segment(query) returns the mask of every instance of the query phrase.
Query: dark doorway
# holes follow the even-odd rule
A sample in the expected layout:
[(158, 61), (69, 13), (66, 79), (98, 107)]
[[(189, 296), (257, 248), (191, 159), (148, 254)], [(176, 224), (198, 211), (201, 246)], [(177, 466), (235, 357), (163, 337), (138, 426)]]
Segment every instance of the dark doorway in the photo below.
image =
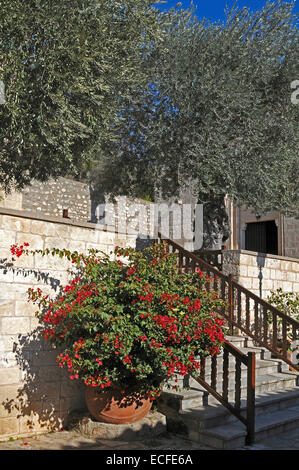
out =
[(278, 255), (278, 232), (276, 224), (274, 220), (270, 221), (250, 223), (248, 222), (245, 234), (245, 249), (251, 251)]

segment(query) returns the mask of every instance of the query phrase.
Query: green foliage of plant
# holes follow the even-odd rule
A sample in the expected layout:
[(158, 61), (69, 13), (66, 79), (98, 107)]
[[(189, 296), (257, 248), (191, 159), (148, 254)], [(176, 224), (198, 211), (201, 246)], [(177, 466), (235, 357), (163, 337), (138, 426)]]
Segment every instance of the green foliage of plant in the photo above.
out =
[(159, 14), (149, 0), (62, 0), (0, 0), (0, 79), (5, 85), (6, 101), (0, 108), (0, 185), (7, 191), (14, 185), (18, 190), (35, 178), (39, 180), (66, 175), (80, 175), (88, 170), (101, 152), (103, 141), (117, 139), (119, 134), (119, 99), (124, 99), (131, 104), (135, 103), (138, 88), (148, 82), (148, 71), (143, 61), (159, 43), (161, 34)]
[(221, 200), (227, 194), (238, 202), (265, 212), (275, 209), (293, 216), (299, 214), (298, 186), (299, 170), (298, 147), (298, 127), (299, 107), (291, 102), (291, 83), (298, 78), (298, 15), (293, 12), (293, 4), (278, 0), (268, 3), (258, 12), (236, 6), (228, 12), (225, 21), (216, 23), (196, 18), (192, 9), (175, 9), (165, 13), (164, 36), (163, 48), (155, 51), (151, 67), (151, 80), (147, 87), (140, 89), (138, 105), (131, 105), (123, 99), (122, 124), (122, 140), (115, 143), (107, 143), (99, 172), (99, 180), (101, 184), (118, 194), (137, 194), (146, 191), (150, 193), (157, 187), (165, 197), (175, 195), (180, 187), (193, 181), (195, 194), (203, 204)]
[(280, 311), (298, 321), (299, 321), (299, 293), (291, 292), (283, 292), (281, 288), (280, 288), (275, 291), (271, 291), (271, 296), (268, 297), (268, 302), (270, 303), (280, 310)]
[(209, 279), (198, 269), (196, 273), (180, 274), (177, 269), (177, 255), (167, 253), (163, 244), (154, 246), (141, 252), (117, 247), (113, 257), (91, 249), (87, 256), (66, 250), (24, 250), (25, 244), (20, 247), (11, 247), (13, 255), (20, 256), (24, 253), (37, 253), (68, 258), (78, 270), (70, 284), (63, 286), (55, 299), (44, 296), (41, 289), (29, 289), (29, 299), (39, 305), (38, 316), (43, 326), (43, 337), (61, 351), (57, 359), (60, 367), (66, 366), (72, 380), (80, 379), (88, 386), (98, 387), (100, 391), (114, 390), (119, 393), (134, 394), (155, 398), (160, 392), (162, 381), (175, 378), (177, 374), (185, 375), (190, 372), (195, 375), (199, 373), (199, 356), (208, 356), (220, 353), (224, 337), (225, 328), (223, 319), (216, 313), (223, 303), (212, 290), (208, 293), (207, 286)]

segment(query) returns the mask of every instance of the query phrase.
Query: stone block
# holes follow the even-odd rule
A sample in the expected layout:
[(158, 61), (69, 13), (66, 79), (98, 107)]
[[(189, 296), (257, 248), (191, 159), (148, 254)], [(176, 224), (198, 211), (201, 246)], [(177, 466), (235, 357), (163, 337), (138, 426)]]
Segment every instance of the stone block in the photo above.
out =
[(275, 280), (276, 278), (276, 270), (274, 269), (270, 269), (270, 279)]
[(297, 283), (293, 283), (292, 290), (294, 293), (299, 293), (299, 283), (295, 282)]
[(18, 384), (20, 381), (20, 370), (17, 366), (13, 368), (6, 368), (0, 369), (0, 385), (5, 385)]
[(21, 284), (27, 284), (31, 286), (33, 286), (38, 283), (38, 282), (40, 275), (38, 271), (18, 268), (14, 270), (14, 277), (13, 281), (16, 283)]
[(240, 277), (238, 281), (239, 283), (247, 289), (251, 290), (252, 286), (252, 278), (244, 277)]
[(72, 226), (71, 226), (67, 224), (62, 224), (47, 222), (48, 225), (52, 225), (51, 231), (52, 229), (52, 232), (54, 228), (55, 233), (53, 236), (60, 238), (69, 239), (70, 237)]
[(10, 317), (15, 315), (15, 303), (14, 301), (4, 300), (0, 300), (0, 317), (6, 316), (5, 317), (9, 316)]
[(282, 288), (283, 292), (292, 292), (293, 286), (294, 285), (290, 282), (285, 282), (282, 284)]
[(280, 269), (280, 265), (281, 261), (280, 259), (270, 258), (266, 258), (266, 265), (268, 268), (279, 269)]
[(74, 251), (78, 251), (79, 253), (83, 253), (86, 249), (86, 245), (85, 241), (79, 241), (71, 240), (69, 243), (69, 250), (73, 252)]
[(247, 277), (248, 275), (248, 266), (243, 264), (239, 266), (239, 276), (243, 277)]
[(70, 418), (72, 421), (72, 425), (80, 431), (84, 435), (95, 438), (106, 439), (114, 439), (128, 441), (133, 441), (152, 438), (166, 432), (166, 417), (158, 412), (150, 411), (147, 416), (134, 423), (120, 424), (113, 424), (96, 422), (87, 414), (85, 417), (83, 413), (73, 413)]
[(68, 378), (68, 379), (62, 381), (61, 384), (61, 398), (70, 398), (76, 395), (76, 394), (80, 389), (81, 384), (76, 381), (72, 381), (72, 380)]
[(283, 281), (281, 280), (276, 280), (274, 281), (273, 282), (273, 289), (274, 291), (280, 288), (282, 288), (283, 284)]
[(252, 278), (252, 290), (256, 290), (259, 291), (259, 289), (260, 283), (258, 278)]
[(15, 352), (9, 351), (0, 351), (0, 368), (5, 368), (3, 369), (15, 367), (17, 366), (17, 358)]
[(60, 399), (59, 406), (60, 416), (64, 413), (68, 413), (68, 414), (73, 410), (81, 410), (86, 412), (87, 410), (85, 398), (83, 391), (80, 395), (79, 391), (74, 397), (69, 398), (69, 397)]
[(114, 244), (117, 237), (117, 234), (113, 232), (108, 231), (104, 231), (98, 230), (97, 233), (97, 243), (107, 245)]
[(9, 209), (22, 210), (22, 206), (23, 196), (22, 192), (20, 192), (12, 191), (11, 194), (5, 195), (3, 191), (0, 191), (0, 207), (3, 207)]
[(6, 230), (11, 230), (17, 232), (21, 232), (30, 233), (31, 229), (31, 220), (20, 217), (16, 217), (7, 215), (3, 215), (2, 220), (2, 228)]
[(258, 276), (259, 272), (257, 265), (256, 267), (252, 266), (248, 266), (248, 276), (254, 278), (256, 278)]
[(6, 283), (0, 282), (0, 300), (27, 300), (27, 288), (25, 284), (20, 284)]
[(70, 238), (71, 240), (88, 242), (95, 243), (97, 242), (97, 237), (96, 230), (80, 227), (70, 226)]
[[(14, 244), (16, 240), (16, 233), (15, 231), (0, 229), (0, 247), (5, 247), (10, 248), (10, 246)], [(10, 253), (8, 250), (7, 255), (10, 255)]]
[(262, 285), (263, 290), (272, 290), (273, 288), (274, 283), (273, 280), (269, 279), (263, 279), (262, 284)]
[(277, 269), (276, 272), (276, 279), (282, 281), (287, 279), (287, 273), (279, 269)]
[(14, 280), (14, 269), (11, 267), (7, 267), (9, 266), (2, 268), (0, 268), (0, 282), (7, 283), (12, 283)]
[(270, 279), (271, 277), (271, 269), (264, 267), (263, 269), (262, 267), (262, 272), (264, 280), (265, 279)]
[(35, 261), (35, 268), (46, 274), (49, 270), (52, 271), (61, 271), (66, 270), (70, 268), (72, 264), (68, 259), (64, 257), (62, 258), (56, 255), (52, 256), (51, 252), (50, 254), (44, 256), (40, 254), (36, 254), (34, 258), (35, 258), (34, 263)]
[(296, 280), (296, 273), (291, 271), (287, 271), (286, 274), (286, 280), (290, 282), (295, 282)]
[(58, 430), (60, 426), (60, 421), (58, 413), (51, 412), (47, 417), (42, 410), (38, 412), (31, 412), (31, 414), (27, 416), (22, 416), (19, 418), (20, 430), (20, 434), (22, 434), (42, 431), (44, 432)]
[(102, 251), (105, 253), (107, 253), (107, 245), (96, 243), (86, 243), (86, 253), (87, 251), (92, 249)]
[(32, 304), (27, 301), (16, 301), (15, 304), (15, 314), (16, 316), (25, 317), (31, 317), (35, 315), (35, 313), (38, 309), (37, 305)]
[(250, 266), (256, 266), (257, 262), (256, 261), (256, 256), (248, 254), (249, 255), (246, 255), (242, 253), (241, 255), (240, 253), (240, 264)]
[(33, 250), (39, 250), (43, 249), (44, 241), (43, 242), (43, 237), (41, 235), (31, 234), (24, 234), (20, 232), (21, 233), (17, 233), (16, 238), (16, 240), (17, 244), (21, 245), (25, 242), (29, 243), (29, 245), (28, 249)]
[(299, 260), (298, 262), (294, 262), (293, 265), (293, 271), (296, 271), (294, 272), (299, 273)]
[(51, 382), (55, 381), (57, 382), (60, 380), (61, 376), (61, 371), (57, 363), (53, 365), (41, 366), (38, 375), (40, 380), (44, 382)]
[(32, 269), (34, 266), (34, 261), (35, 255), (30, 254), (28, 255), (23, 254), (23, 255), (18, 258), (17, 257), (13, 257), (13, 269), (19, 269), (17, 268), (26, 269)]
[[(8, 352), (13, 350), (14, 344), (17, 344), (17, 335), (1, 335), (0, 344), (0, 351), (3, 352)], [(1, 320), (0, 323), (1, 325)]]
[[(56, 365), (57, 364), (56, 360), (58, 355), (59, 354), (57, 350), (52, 350), (50, 351), (35, 351), (32, 355), (32, 359), (31, 357), (33, 367), (50, 366)], [(58, 364), (57, 366), (57, 367), (59, 371)]]
[(0, 436), (6, 437), (7, 436), (13, 436), (19, 433), (19, 422), (17, 418), (13, 417), (8, 417), (10, 418), (1, 418), (0, 421)]
[(28, 318), (22, 317), (2, 317), (0, 320), (0, 325), (2, 334), (5, 335), (13, 334), (15, 335), (27, 333), (30, 331), (30, 321)]
[(36, 234), (42, 236), (53, 236), (53, 237), (57, 236), (56, 228), (55, 224), (43, 221), (37, 220), (32, 220), (31, 223), (31, 232), (32, 234)]
[(52, 237), (46, 237), (44, 243), (44, 248), (47, 249), (57, 248), (61, 250), (65, 249), (69, 249), (69, 242), (66, 238)]

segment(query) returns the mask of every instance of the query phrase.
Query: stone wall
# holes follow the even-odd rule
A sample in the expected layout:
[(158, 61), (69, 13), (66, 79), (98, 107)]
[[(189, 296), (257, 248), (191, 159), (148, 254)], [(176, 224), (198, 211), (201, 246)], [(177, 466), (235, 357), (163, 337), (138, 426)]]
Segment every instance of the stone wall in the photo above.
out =
[(234, 275), (235, 280), (258, 296), (260, 293), (260, 283), (259, 276), (260, 270), (259, 265), (264, 265), (261, 269), (262, 273), (262, 296), (266, 301), (271, 292), (280, 288), (285, 292), (294, 292), (299, 293), (299, 261), (292, 258), (282, 257), (274, 255), (266, 255), (260, 256), (260, 253), (241, 250), (231, 250), (223, 252), (223, 273), (227, 275), (231, 273)]
[(125, 233), (113, 233), (104, 226), (26, 213), (22, 211), (0, 208), (0, 437), (3, 439), (56, 429), (64, 425), (71, 410), (85, 408), (83, 388), (70, 380), (63, 370), (58, 368), (56, 362), (57, 350), (53, 350), (40, 338), (38, 321), (35, 315), (36, 307), (27, 301), (27, 291), (29, 287), (40, 287), (45, 292), (55, 296), (60, 284), (68, 282), (70, 274), (67, 269), (72, 268), (67, 260), (37, 255), (20, 257), (12, 263), (10, 248), (13, 243), (29, 242), (32, 249), (42, 249), (56, 247), (85, 252), (90, 248), (100, 249), (108, 254), (116, 245), (135, 247), (137, 234), (133, 232), (129, 234)]
[(64, 178), (60, 178), (56, 180), (52, 179), (46, 182), (33, 181), (31, 185), (25, 188), (22, 192), (23, 197), (22, 208), (27, 211), (32, 212), (39, 212), (45, 215), (62, 217), (63, 213), (63, 209), (68, 209), (69, 216), (72, 220), (83, 221), (91, 221), (91, 202), (89, 185), (70, 179)]
[(285, 256), (299, 258), (299, 219), (292, 218), (288, 217), (284, 217), (284, 234)]
[(95, 194), (89, 184), (66, 178), (61, 177), (56, 180), (52, 179), (45, 182), (34, 181), (20, 192), (15, 192), (7, 196), (0, 192), (0, 207), (23, 210), (31, 214), (34, 213), (41, 216), (62, 217), (64, 208), (68, 210), (68, 216), (72, 221), (97, 223), (108, 226), (114, 230), (124, 232), (127, 228), (135, 230), (144, 236), (152, 236), (155, 222), (154, 204), (145, 200), (133, 198), (128, 198), (124, 196), (117, 197), (115, 203), (110, 202), (107, 196)]
[(294, 217), (288, 217), (276, 211), (269, 212), (264, 214), (259, 214), (258, 218), (256, 217), (257, 213), (254, 209), (243, 206), (239, 207), (233, 204), (231, 200), (227, 197), (226, 202), (226, 207), (230, 222), (231, 232), (229, 239), (225, 243), (228, 250), (245, 250), (245, 234), (247, 223), (274, 221), (277, 227), (277, 233), (278, 255), (281, 256), (299, 259), (299, 219), (295, 219)]
[(193, 230), (196, 202), (189, 189), (182, 192), (180, 201), (177, 205), (177, 199), (173, 198), (167, 201), (158, 198), (155, 203), (138, 198), (131, 198), (124, 196), (118, 196), (113, 204), (106, 196), (94, 192), (88, 184), (62, 177), (56, 180), (52, 179), (46, 182), (34, 181), (21, 192), (11, 194), (0, 201), (0, 207), (18, 209), (31, 213), (53, 217), (62, 217), (64, 208), (68, 210), (68, 216), (72, 221), (97, 223), (101, 225), (108, 226), (115, 231), (123, 232), (132, 229), (140, 234), (140, 247), (147, 244), (147, 237), (152, 238), (154, 234), (154, 228), (159, 225), (163, 233), (170, 238), (174, 238), (177, 243), (192, 251), (194, 244)]

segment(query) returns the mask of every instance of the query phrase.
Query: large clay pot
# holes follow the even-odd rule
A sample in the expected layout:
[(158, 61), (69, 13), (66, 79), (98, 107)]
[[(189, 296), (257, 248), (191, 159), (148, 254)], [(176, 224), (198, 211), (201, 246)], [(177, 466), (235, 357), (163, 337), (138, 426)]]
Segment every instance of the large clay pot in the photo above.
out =
[(97, 387), (86, 387), (85, 397), (87, 406), (90, 413), (96, 421), (114, 424), (122, 424), (135, 422), (146, 416), (151, 408), (153, 402), (148, 399), (137, 399), (129, 396), (115, 395), (111, 392), (104, 392), (98, 393)]

